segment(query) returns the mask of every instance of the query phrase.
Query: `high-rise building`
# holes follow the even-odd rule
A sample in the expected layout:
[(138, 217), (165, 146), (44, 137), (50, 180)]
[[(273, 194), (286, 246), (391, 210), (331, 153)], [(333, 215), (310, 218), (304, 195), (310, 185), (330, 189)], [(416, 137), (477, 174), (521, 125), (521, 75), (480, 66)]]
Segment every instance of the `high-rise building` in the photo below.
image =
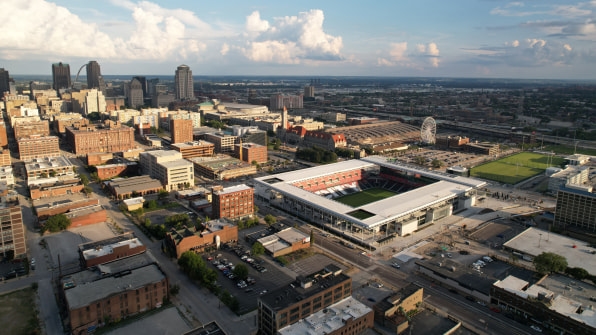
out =
[(97, 112), (101, 114), (105, 113), (106, 109), (106, 102), (105, 97), (101, 91), (96, 89), (92, 89), (87, 92), (84, 98), (84, 105), (83, 111), (84, 115), (89, 115), (90, 113)]
[(118, 125), (112, 125), (106, 122), (102, 128), (91, 126), (80, 126), (66, 127), (66, 140), (73, 150), (75, 154), (82, 155), (90, 153), (127, 151), (135, 147), (134, 134), (134, 129), (130, 127)]
[(193, 121), (189, 119), (170, 119), (171, 144), (179, 143), (190, 142), (193, 140)]
[(71, 84), (70, 69), (69, 64), (65, 64), (61, 62), (52, 64), (53, 89), (57, 91), (61, 89), (70, 88)]
[(282, 110), (283, 108), (294, 109), (299, 109), (303, 108), (303, 94), (297, 95), (287, 95), (277, 94), (270, 97), (270, 110)]
[(133, 80), (135, 79), (138, 80), (141, 85), (142, 91), (143, 91), (143, 95), (145, 98), (148, 94), (148, 82), (145, 76), (135, 76), (134, 75)]
[(304, 97), (313, 98), (315, 97), (315, 87), (310, 85), (309, 86), (305, 86), (304, 91)]
[(596, 194), (592, 192), (592, 186), (568, 184), (558, 189), (554, 220), (554, 226), (562, 230), (577, 230), (583, 232), (592, 233), (596, 232)]
[(0, 98), (4, 96), (4, 92), (10, 92), (10, 81), (9, 72), (3, 68), (0, 68)]
[(127, 86), (126, 93), (128, 104), (131, 108), (136, 108), (144, 104), (144, 94), (143, 85), (141, 81), (135, 76)]
[(2, 218), (2, 222), (0, 225), (0, 234), (2, 237), (0, 240), (0, 255), (7, 257), (12, 253), (12, 258), (18, 258), (26, 256), (25, 230), (23, 223), (21, 207), (17, 198), (2, 197), (0, 200), (0, 215)]
[(100, 66), (97, 61), (91, 61), (86, 65), (87, 79), (87, 88), (89, 89), (96, 88), (105, 94), (105, 84), (102, 77), (101, 73)]
[(181, 100), (190, 100), (194, 99), (194, 94), (192, 72), (187, 65), (179, 65), (175, 73), (175, 83), (176, 99)]

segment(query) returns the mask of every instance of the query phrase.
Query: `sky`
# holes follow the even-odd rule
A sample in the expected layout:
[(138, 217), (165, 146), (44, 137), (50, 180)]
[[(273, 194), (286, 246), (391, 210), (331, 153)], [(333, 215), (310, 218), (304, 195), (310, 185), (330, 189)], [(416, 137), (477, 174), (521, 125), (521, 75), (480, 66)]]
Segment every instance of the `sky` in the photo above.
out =
[(244, 0), (201, 1), (197, 0), (161, 0), (145, 1), (123, 0), (2, 0), (0, 15), (0, 66), (13, 74), (51, 74), (51, 63), (62, 62), (70, 64), (72, 76), (89, 60), (98, 60), (103, 75), (173, 75), (177, 66), (187, 64), (195, 75), (230, 75), (452, 77), (593, 80), (596, 72), (596, 0), (577, 1), (553, 0), (506, 1), (494, 0), (357, 0), (296, 1)]

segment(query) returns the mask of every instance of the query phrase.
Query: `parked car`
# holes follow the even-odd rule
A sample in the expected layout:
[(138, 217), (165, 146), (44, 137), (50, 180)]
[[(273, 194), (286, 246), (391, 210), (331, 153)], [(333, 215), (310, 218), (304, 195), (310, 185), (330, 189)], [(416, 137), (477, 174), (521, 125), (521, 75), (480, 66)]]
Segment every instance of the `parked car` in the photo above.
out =
[(530, 328), (535, 331), (538, 332), (540, 332), (541, 334), (542, 330), (540, 327), (539, 327), (535, 325), (531, 325)]
[(400, 269), (401, 266), (397, 263), (395, 262), (393, 262), (391, 266), (395, 268)]

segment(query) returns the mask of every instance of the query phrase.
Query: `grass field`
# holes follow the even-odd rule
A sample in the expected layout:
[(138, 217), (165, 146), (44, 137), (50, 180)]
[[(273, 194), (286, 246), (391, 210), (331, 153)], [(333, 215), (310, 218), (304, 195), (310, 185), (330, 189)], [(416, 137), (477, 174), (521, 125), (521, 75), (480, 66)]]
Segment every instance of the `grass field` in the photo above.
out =
[(37, 313), (35, 301), (35, 292), (32, 288), (27, 288), (0, 296), (0, 324), (2, 324), (3, 334), (25, 335), (36, 334), (42, 334), (36, 312)]
[(383, 199), (390, 197), (396, 194), (396, 193), (380, 188), (371, 188), (357, 193), (351, 194), (334, 199), (334, 200), (352, 207), (358, 207), (370, 203)]
[(527, 152), (523, 152), (472, 168), (470, 175), (472, 176), (504, 183), (509, 184), (515, 184), (521, 181), (544, 172), (547, 167), (552, 166), (561, 166), (565, 161), (564, 159), (536, 153)]

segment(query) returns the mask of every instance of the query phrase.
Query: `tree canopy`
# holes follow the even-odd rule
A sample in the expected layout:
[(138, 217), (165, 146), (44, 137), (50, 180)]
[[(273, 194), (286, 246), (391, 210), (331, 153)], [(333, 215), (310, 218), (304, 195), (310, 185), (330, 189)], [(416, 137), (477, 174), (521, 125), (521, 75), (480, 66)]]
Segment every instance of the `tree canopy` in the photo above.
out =
[(264, 217), (264, 221), (269, 225), (271, 225), (277, 222), (277, 220), (274, 215), (268, 214)]
[(242, 264), (238, 264), (234, 266), (233, 274), (238, 278), (242, 280), (244, 280), (248, 277), (249, 271), (246, 265)]
[(252, 255), (257, 256), (261, 255), (265, 253), (265, 249), (263, 245), (259, 242), (255, 242), (252, 247), (252, 251), (251, 249)]
[(67, 229), (71, 224), (71, 222), (69, 218), (64, 214), (58, 214), (48, 218), (48, 219), (45, 223), (41, 228), (42, 233), (46, 231), (55, 232), (56, 232)]
[(566, 258), (557, 254), (549, 252), (544, 252), (534, 258), (533, 263), (535, 267), (538, 272), (543, 274), (555, 272), (564, 272), (567, 268), (568, 264)]

